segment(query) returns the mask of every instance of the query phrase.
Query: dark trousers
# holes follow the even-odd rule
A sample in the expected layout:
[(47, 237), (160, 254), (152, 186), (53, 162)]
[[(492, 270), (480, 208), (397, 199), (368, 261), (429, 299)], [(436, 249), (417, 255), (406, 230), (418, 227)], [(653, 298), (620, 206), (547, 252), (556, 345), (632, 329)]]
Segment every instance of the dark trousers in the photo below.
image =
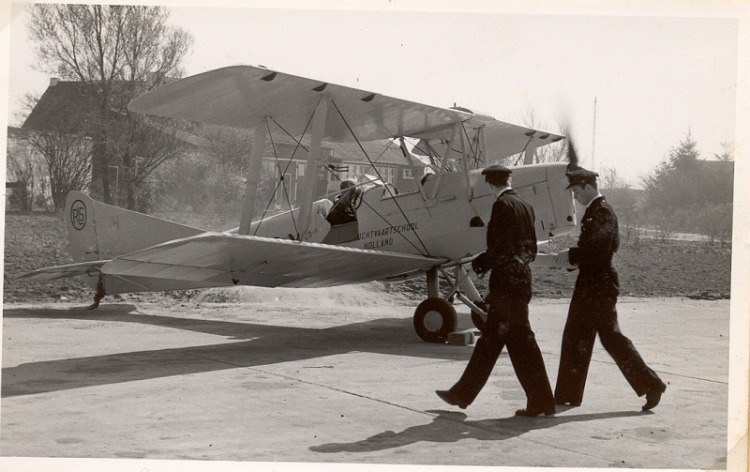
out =
[(470, 360), (460, 380), (449, 390), (466, 404), (472, 403), (487, 381), (503, 348), (507, 345), (508, 351), (515, 373), (527, 396), (527, 408), (545, 410), (554, 406), (554, 400), (540, 349), (537, 344), (528, 319), (528, 304), (517, 300), (501, 300), (490, 306), (486, 325), (476, 345)]
[(616, 363), (626, 379), (638, 396), (642, 396), (651, 388), (663, 383), (655, 372), (647, 366), (632, 343), (620, 330), (617, 318), (616, 304), (617, 294), (597, 293), (581, 290), (577, 287), (573, 294), (563, 335), (561, 357), (555, 393), (555, 398), (558, 403), (564, 402), (581, 403), (595, 339), (598, 332), (603, 346)]

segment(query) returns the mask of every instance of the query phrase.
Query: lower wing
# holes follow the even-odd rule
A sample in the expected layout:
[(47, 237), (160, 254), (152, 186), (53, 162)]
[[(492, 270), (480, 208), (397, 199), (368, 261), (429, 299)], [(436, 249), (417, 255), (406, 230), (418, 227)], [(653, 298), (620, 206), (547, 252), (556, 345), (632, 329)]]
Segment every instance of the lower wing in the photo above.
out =
[(249, 285), (269, 287), (323, 287), (385, 279), (409, 272), (425, 270), (446, 262), (441, 259), (414, 255), (357, 249), (345, 247), (242, 235), (209, 232), (195, 236), (171, 241), (117, 257), (109, 261), (91, 262), (43, 269), (21, 276), (18, 280), (51, 280), (68, 276), (100, 273), (104, 275), (108, 294), (143, 291), (239, 285)]

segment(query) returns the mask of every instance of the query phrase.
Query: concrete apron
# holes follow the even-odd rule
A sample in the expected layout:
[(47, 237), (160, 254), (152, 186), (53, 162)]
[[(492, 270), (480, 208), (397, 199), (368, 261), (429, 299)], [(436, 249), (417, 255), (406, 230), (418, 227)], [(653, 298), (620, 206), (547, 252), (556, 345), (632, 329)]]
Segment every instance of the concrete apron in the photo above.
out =
[[(525, 405), (525, 397), (504, 351), (484, 391), (466, 411), (444, 404), (433, 391), (448, 388), (460, 377), (473, 347), (421, 343), (411, 325), (412, 306), (307, 306), (303, 303), (134, 305), (109, 303), (92, 312), (67, 304), (4, 307), (0, 449), (2, 469), (40, 465), (24, 457), (138, 459), (146, 461), (113, 463), (162, 471), (169, 463), (160, 460), (268, 462), (275, 471), (285, 463), (388, 464), (713, 469), (726, 469), (729, 320), (729, 303), (670, 299), (627, 299), (619, 303), (620, 325), (649, 365), (669, 384), (661, 404), (652, 412), (640, 412), (645, 399), (637, 397), (597, 340), (582, 407), (560, 410), (555, 417), (517, 418), (512, 413)], [(561, 335), (567, 311), (567, 300), (533, 300), (530, 315), (553, 388), (557, 374)], [(458, 329), (472, 327), (465, 309)]]

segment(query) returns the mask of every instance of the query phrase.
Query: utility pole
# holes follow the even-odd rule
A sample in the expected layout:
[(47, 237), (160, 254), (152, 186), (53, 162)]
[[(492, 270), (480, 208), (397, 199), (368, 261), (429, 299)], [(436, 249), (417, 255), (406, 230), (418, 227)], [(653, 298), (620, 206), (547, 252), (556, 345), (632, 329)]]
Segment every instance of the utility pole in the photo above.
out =
[(592, 166), (592, 170), (596, 171), (595, 155), (595, 151), (596, 129), (596, 116), (597, 98), (595, 95), (594, 101), (593, 122), (592, 145), (591, 158)]

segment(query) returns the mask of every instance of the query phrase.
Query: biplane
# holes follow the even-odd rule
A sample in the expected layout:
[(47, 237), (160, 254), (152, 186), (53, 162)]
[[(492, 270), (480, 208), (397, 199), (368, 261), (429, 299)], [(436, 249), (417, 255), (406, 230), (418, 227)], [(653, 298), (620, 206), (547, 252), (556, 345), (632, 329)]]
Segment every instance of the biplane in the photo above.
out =
[[(252, 66), (232, 66), (177, 80), (134, 99), (128, 104), (131, 112), (249, 130), (254, 140), (247, 164), (246, 187), (238, 227), (225, 232), (210, 232), (97, 202), (80, 192), (70, 192), (66, 205), (70, 250), (76, 263), (42, 269), (20, 276), (19, 280), (42, 281), (82, 275), (96, 291), (94, 308), (105, 294), (249, 285), (267, 287), (327, 287), (376, 281), (397, 281), (425, 275), (428, 296), (414, 311), (414, 326), (419, 337), (428, 342), (444, 342), (458, 324), (453, 301), (457, 299), (469, 306), (475, 324), (480, 325), (486, 317), (481, 297), (465, 265), (486, 248), (486, 228), (494, 199), (480, 172), (485, 167), (511, 157), (517, 161), (512, 173), (513, 188), (535, 208), (537, 237), (541, 242), (573, 230), (576, 225), (575, 206), (565, 177), (566, 163), (533, 164), (535, 149), (566, 138), (562, 135), (508, 123), (462, 108), (441, 108)], [(337, 208), (329, 199), (316, 199), (317, 171), (329, 164), (320, 146), (391, 139), (416, 173), (427, 166), (431, 174), (407, 191), (397, 189), (384, 179), (363, 146), (359, 146), (372, 167), (356, 181), (352, 202), (356, 215), (353, 221), (331, 223), (326, 217)], [(296, 208), (269, 216), (254, 215), (263, 154), (268, 139), (281, 134), (295, 141), (306, 162), (301, 201)]]

